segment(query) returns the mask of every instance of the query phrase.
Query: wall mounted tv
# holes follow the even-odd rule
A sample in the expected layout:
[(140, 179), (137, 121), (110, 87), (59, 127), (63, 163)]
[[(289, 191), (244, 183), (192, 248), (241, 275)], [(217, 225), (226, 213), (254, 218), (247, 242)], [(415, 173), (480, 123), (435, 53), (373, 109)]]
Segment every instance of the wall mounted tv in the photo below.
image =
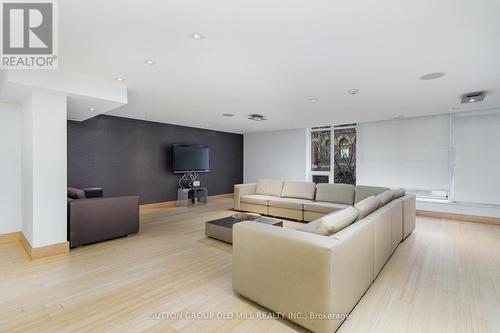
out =
[(210, 172), (210, 147), (204, 146), (197, 146), (174, 144), (173, 147), (173, 173), (199, 172)]

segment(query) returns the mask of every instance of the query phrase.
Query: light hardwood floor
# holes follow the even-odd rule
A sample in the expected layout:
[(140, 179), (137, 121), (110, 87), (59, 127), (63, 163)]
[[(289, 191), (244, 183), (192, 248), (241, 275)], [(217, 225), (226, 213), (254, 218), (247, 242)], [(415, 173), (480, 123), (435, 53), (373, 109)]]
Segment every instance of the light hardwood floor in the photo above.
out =
[[(218, 200), (205, 206), (196, 208), (150, 209), (141, 211), (141, 230), (139, 235), (79, 248), (66, 255), (29, 261), (20, 244), (10, 239), (0, 244), (0, 332), (71, 332), (76, 331), (105, 332), (295, 332), (304, 330), (285, 320), (247, 320), (241, 319), (191, 320), (180, 318), (154, 319), (154, 313), (221, 313), (227, 315), (245, 313), (255, 316), (263, 308), (234, 294), (231, 288), (231, 246), (204, 237), (204, 221), (231, 215), (227, 209), (232, 203), (228, 200)], [(400, 245), (375, 282), (338, 332), (500, 332), (500, 226), (422, 218), (418, 218), (416, 231)], [(287, 222), (284, 227), (297, 227), (297, 223)]]

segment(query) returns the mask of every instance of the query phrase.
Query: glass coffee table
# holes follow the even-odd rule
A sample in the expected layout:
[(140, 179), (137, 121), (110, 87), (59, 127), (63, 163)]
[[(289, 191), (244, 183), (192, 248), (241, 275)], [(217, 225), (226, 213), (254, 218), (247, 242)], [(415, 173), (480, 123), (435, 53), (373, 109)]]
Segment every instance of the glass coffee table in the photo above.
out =
[[(224, 218), (206, 222), (205, 227), (205, 234), (209, 237), (231, 244), (232, 244), (232, 230), (234, 223), (247, 222), (232, 216)], [(265, 217), (261, 217), (252, 221), (280, 227), (283, 227), (283, 221), (281, 220)]]

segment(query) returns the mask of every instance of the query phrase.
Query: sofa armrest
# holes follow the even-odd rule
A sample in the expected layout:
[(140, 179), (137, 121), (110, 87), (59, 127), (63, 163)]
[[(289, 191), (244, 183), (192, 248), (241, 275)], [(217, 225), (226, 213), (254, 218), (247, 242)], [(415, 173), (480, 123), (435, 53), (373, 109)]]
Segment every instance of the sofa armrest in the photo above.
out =
[(249, 183), (247, 184), (238, 184), (234, 185), (234, 209), (239, 211), (240, 207), (240, 199), (242, 195), (246, 195), (255, 194), (257, 185), (256, 183)]
[(139, 228), (139, 196), (124, 196), (122, 197), (99, 198), (74, 200), (68, 203), (68, 230), (70, 245), (72, 247), (83, 245), (133, 234), (138, 232)]
[(416, 194), (409, 193), (402, 197), (403, 205), (403, 239), (405, 239), (414, 231), (416, 224)]
[(256, 222), (244, 222), (233, 225), (233, 289), (238, 293), (266, 307), (315, 332), (333, 332), (342, 323), (342, 319), (326, 320), (319, 320), (310, 316), (311, 313), (341, 315), (334, 312), (333, 289), (334, 278), (333, 273), (333, 254), (335, 246), (339, 241), (331, 237), (268, 225)]

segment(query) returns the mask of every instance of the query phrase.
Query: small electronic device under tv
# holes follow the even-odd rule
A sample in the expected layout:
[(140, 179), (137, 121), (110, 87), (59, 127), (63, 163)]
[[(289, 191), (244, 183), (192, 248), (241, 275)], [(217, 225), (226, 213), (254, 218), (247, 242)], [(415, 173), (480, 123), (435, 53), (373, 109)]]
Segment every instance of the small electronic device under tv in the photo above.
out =
[(173, 144), (173, 172), (176, 173), (199, 172), (210, 172), (210, 147), (206, 146), (199, 146), (187, 145)]

